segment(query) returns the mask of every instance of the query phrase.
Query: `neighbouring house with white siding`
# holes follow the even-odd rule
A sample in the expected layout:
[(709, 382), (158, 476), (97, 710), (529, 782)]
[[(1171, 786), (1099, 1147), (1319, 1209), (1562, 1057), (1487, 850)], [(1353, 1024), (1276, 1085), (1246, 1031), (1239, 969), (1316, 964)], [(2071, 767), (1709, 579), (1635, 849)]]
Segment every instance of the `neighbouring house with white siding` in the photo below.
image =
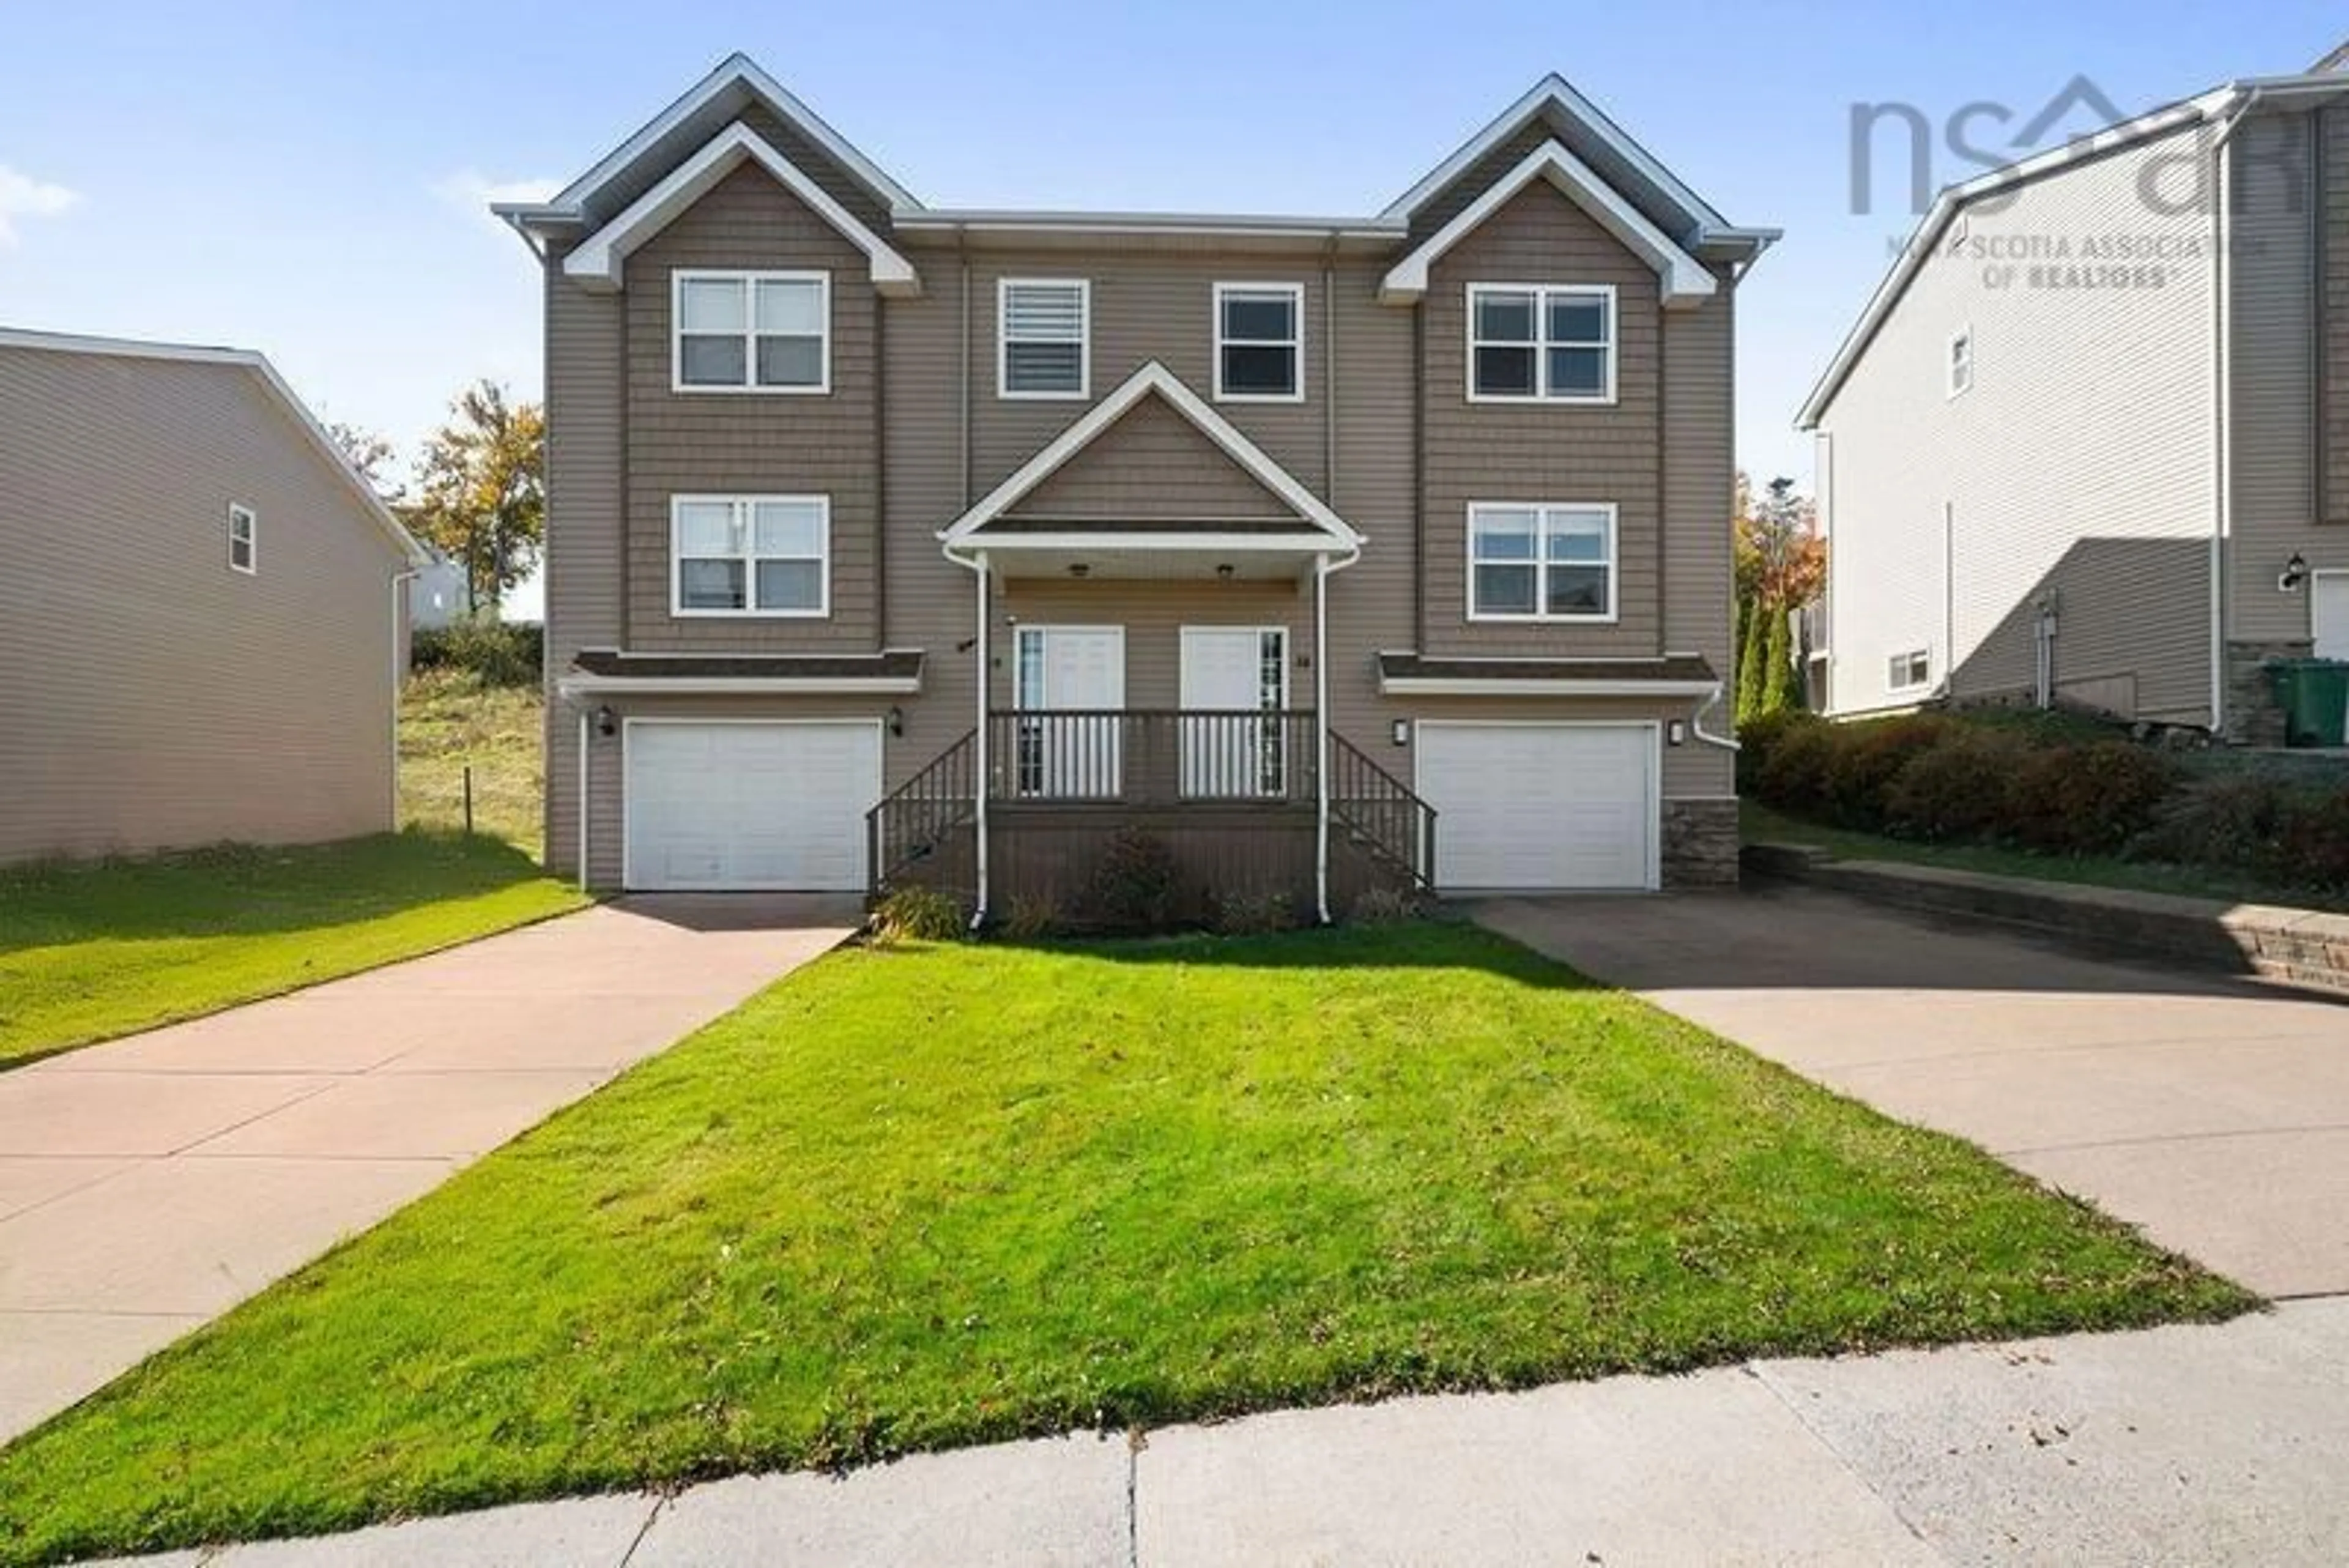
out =
[(0, 329), (0, 862), (148, 851), (230, 841), (285, 845), (389, 830), (396, 808), (395, 688), (406, 658), (400, 584), (424, 555), (259, 353)]
[(2065, 703), (2272, 743), (2282, 735), (2263, 662), (2277, 656), (2349, 656), (2349, 466), (2341, 426), (2349, 408), (2349, 75), (2326, 73), (2234, 82), (1943, 192), (1806, 400), (1797, 422), (1815, 434), (1822, 524), (1830, 542), (1825, 639), (1813, 675), (1831, 715), (1854, 716), (1942, 701)]

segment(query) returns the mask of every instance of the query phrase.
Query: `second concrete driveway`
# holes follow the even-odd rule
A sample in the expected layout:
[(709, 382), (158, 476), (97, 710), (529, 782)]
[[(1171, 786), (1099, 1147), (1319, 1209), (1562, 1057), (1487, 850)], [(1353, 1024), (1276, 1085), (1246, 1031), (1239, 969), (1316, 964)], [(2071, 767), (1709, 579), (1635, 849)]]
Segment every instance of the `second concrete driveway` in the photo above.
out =
[(2349, 1006), (2292, 991), (2068, 955), (2017, 937), (1931, 922), (1812, 889), (1719, 895), (1496, 901), (1476, 907), (1482, 922), (1902, 1119), (1959, 1135), (2261, 1293), (2278, 1297), (2349, 1293)]
[(846, 936), (860, 919), (855, 899), (633, 899), (0, 1075), (0, 1441), (80, 1398), (159, 1347), (435, 1186), (458, 1168), (715, 1017)]

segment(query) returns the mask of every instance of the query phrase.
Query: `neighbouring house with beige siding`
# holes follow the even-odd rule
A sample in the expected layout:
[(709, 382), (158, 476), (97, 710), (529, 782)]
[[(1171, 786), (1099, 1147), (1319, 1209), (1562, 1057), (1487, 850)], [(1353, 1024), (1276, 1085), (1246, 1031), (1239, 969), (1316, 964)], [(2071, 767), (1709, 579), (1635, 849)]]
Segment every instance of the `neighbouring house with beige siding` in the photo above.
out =
[(329, 840), (391, 828), (395, 814), (394, 696), (403, 653), (398, 583), (421, 554), (258, 353), (0, 330), (0, 862), (147, 851), (228, 841), (281, 844)]
[(1816, 435), (1818, 493), (1830, 556), (1821, 661), (1828, 711), (1846, 717), (1942, 701), (2075, 705), (2127, 718), (2212, 729), (2242, 742), (2280, 743), (2283, 731), (2264, 661), (2349, 651), (2349, 77), (2323, 73), (2230, 84), (1946, 191), (1926, 216), (1806, 401), (1798, 422)]
[(1723, 699), (1730, 664), (1733, 293), (1775, 234), (1732, 225), (1570, 87), (1547, 78), (1381, 213), (1350, 218), (947, 211), (926, 207), (748, 59), (735, 56), (551, 200), (498, 208), (543, 260), (549, 423), (547, 841), (553, 863), (595, 888), (871, 888), (917, 881), (955, 888), (991, 912), (1075, 899), (1112, 836), (1137, 826), (1164, 839), (1209, 891), (1331, 912), (1369, 888), (1651, 888), (1733, 875), (1736, 811)]

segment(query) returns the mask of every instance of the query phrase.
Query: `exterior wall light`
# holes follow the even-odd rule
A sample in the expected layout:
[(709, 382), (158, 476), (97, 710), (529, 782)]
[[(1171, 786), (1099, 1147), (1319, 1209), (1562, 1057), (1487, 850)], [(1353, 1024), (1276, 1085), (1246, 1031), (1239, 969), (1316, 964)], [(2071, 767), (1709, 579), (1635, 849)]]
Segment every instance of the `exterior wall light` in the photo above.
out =
[(1666, 734), (1668, 744), (1676, 747), (1685, 744), (1687, 733), (1687, 726), (1685, 721), (1674, 719), (1668, 722)]
[(1392, 744), (1399, 747), (1408, 745), (1411, 738), (1411, 722), (1407, 719), (1396, 719), (1391, 724), (1391, 740)]
[(618, 725), (616, 715), (609, 705), (601, 705), (594, 711), (593, 719), (595, 734), (608, 739), (617, 732)]
[(2296, 591), (2308, 578), (2310, 568), (2303, 556), (2297, 551), (2289, 559), (2278, 579), (2277, 587), (2280, 592), (2290, 593)]
[(885, 721), (888, 733), (894, 738), (902, 738), (905, 732), (905, 717), (901, 707), (893, 705), (886, 711)]

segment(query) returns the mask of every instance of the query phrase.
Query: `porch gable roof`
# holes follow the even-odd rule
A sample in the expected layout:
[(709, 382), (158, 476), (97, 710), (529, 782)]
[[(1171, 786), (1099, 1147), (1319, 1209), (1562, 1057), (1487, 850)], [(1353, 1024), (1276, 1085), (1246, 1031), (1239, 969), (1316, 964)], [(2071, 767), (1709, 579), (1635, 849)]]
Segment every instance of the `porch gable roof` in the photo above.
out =
[[(1003, 515), (1114, 426), (1146, 398), (1157, 397), (1298, 516), (1299, 525), (1281, 529), (1284, 537), (1301, 535), (1334, 552), (1359, 550), (1362, 537), (1304, 484), (1156, 359), (1145, 363), (936, 535), (948, 552), (1021, 537), (1024, 525)], [(1090, 524), (1053, 523), (1050, 532), (1062, 537), (1092, 531)], [(1153, 528), (1150, 538), (1180, 537), (1180, 530)], [(1214, 531), (1218, 537), (1231, 531), (1220, 526)]]

